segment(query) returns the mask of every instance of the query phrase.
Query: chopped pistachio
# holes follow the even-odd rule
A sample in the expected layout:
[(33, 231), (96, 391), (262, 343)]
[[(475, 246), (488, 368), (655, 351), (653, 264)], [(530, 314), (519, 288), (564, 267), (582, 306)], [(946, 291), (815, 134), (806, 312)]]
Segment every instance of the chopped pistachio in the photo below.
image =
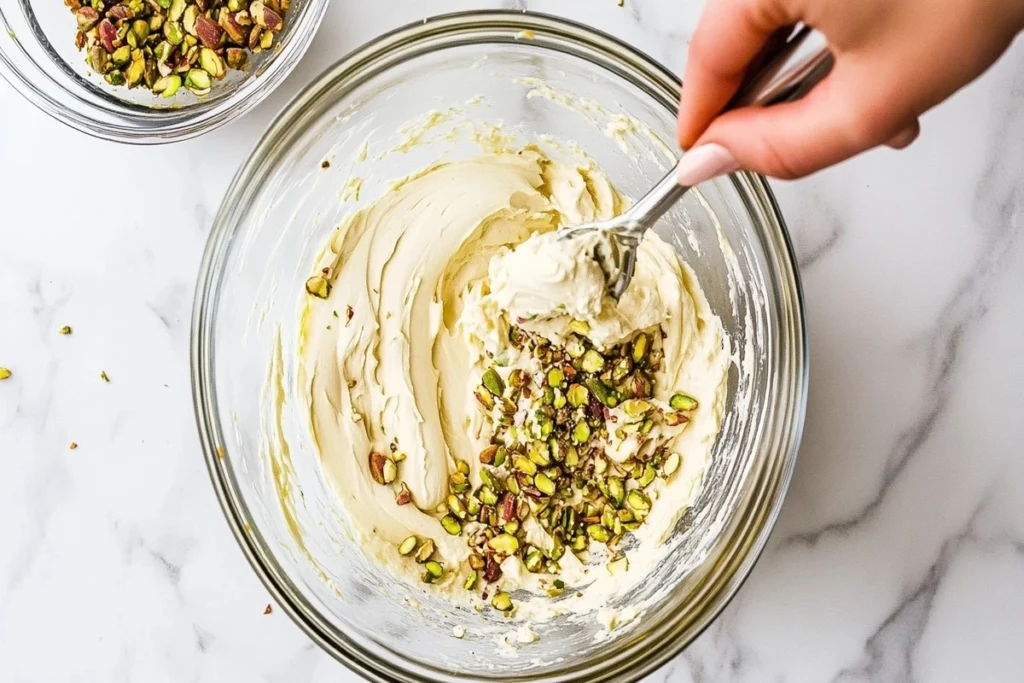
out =
[(572, 437), (575, 443), (579, 444), (586, 443), (592, 433), (589, 424), (584, 420), (580, 420), (575, 426), (573, 430)]
[(510, 534), (501, 534), (489, 540), (488, 545), (491, 549), (506, 555), (512, 555), (519, 549), (519, 543), (517, 538)]
[(211, 75), (203, 69), (190, 69), (187, 73), (184, 83), (185, 87), (191, 92), (196, 95), (204, 95), (208, 93), (212, 87)]
[(532, 549), (527, 553), (525, 554), (523, 562), (527, 570), (534, 573), (540, 569), (543, 558), (541, 551), (537, 549)]
[(504, 391), (504, 383), (497, 371), (492, 368), (489, 368), (484, 372), (481, 380), (484, 387), (494, 396), (501, 396)]
[(548, 477), (545, 474), (541, 473), (536, 475), (534, 480), (534, 484), (538, 490), (545, 494), (550, 495), (554, 494), (556, 489), (555, 483)]
[(587, 534), (593, 539), (602, 543), (606, 543), (610, 540), (611, 536), (610, 532), (603, 526), (599, 524), (592, 524), (587, 527)]
[(456, 516), (450, 514), (444, 516), (440, 522), (445, 531), (451, 535), (459, 535), (462, 529), (461, 524)]
[(668, 426), (677, 426), (685, 423), (689, 421), (689, 417), (683, 412), (666, 412), (663, 417), (664, 424)]
[(413, 535), (408, 537), (399, 545), (398, 549), (399, 555), (405, 556), (411, 554), (418, 543), (417, 537)]
[(429, 561), (424, 564), (425, 571), (423, 577), (424, 582), (429, 583), (433, 583), (443, 575), (443, 565), (435, 561)]
[(614, 408), (617, 404), (617, 400), (611, 389), (600, 380), (596, 378), (589, 378), (585, 380), (585, 385), (588, 390), (593, 393), (600, 403), (610, 408)]
[[(162, 97), (167, 98), (174, 96), (179, 89), (182, 83), (181, 76), (177, 74), (174, 74), (158, 79), (153, 86), (153, 92), (162, 94)], [(306, 289), (311, 294), (315, 294), (310, 289), (310, 284), (307, 280)], [(326, 299), (326, 292), (329, 291), (329, 284), (321, 297)], [(320, 296), (318, 293), (314, 295)]]
[(669, 402), (671, 407), (675, 410), (688, 411), (696, 409), (699, 406), (697, 400), (685, 394), (677, 393), (671, 397)]
[(59, 333), (62, 335), (69, 335), (73, 332), (71, 326), (65, 325), (60, 328)]
[(634, 339), (631, 352), (631, 356), (634, 363), (640, 363), (646, 358), (650, 343), (650, 337), (645, 333), (641, 333)]
[(564, 374), (562, 370), (556, 367), (548, 371), (547, 376), (547, 381), (549, 386), (554, 387), (560, 386), (564, 379)]
[(465, 590), (473, 590), (477, 583), (478, 579), (478, 575), (474, 570), (466, 579), (463, 586)]
[(627, 557), (623, 557), (609, 563), (607, 566), (608, 571), (612, 576), (628, 570), (629, 563)]
[(641, 475), (637, 480), (637, 482), (640, 488), (644, 488), (653, 482), (657, 475), (655, 469), (649, 464), (645, 466)]
[(566, 403), (566, 397), (560, 389), (555, 389), (555, 396), (553, 404), (553, 407), (557, 410), (563, 407)]
[(623, 480), (618, 477), (609, 477), (607, 482), (609, 493), (609, 497), (617, 508), (621, 506), (625, 497), (625, 488)]
[(529, 459), (521, 456), (518, 456), (513, 459), (513, 467), (517, 470), (531, 476), (537, 473), (537, 465)]
[(665, 478), (671, 477), (678, 469), (681, 463), (681, 455), (674, 451), (665, 461), (662, 467), (662, 472)]
[(581, 366), (584, 371), (594, 373), (601, 371), (605, 365), (605, 359), (600, 353), (593, 349), (589, 349), (584, 353), (581, 362)]
[(448, 508), (453, 515), (459, 519), (465, 519), (467, 515), (467, 510), (466, 506), (459, 497), (454, 494), (450, 494), (447, 498), (447, 504)]
[(105, 382), (109, 383), (110, 381), (109, 377), (105, 371), (101, 371), (100, 376), (101, 380)]
[(415, 555), (415, 559), (418, 563), (422, 564), (428, 561), (432, 556), (435, 550), (435, 545), (433, 541), (428, 538), (418, 549)]
[(636, 418), (641, 417), (651, 410), (652, 406), (649, 402), (638, 399), (631, 399), (622, 402), (619, 406), (629, 417)]
[(474, 395), (482, 407), (486, 410), (491, 410), (495, 404), (492, 394), (483, 387), (477, 387), (474, 391)]
[(567, 397), (569, 404), (575, 407), (586, 405), (589, 398), (589, 392), (583, 385), (577, 384), (573, 384), (568, 388)]
[(5, 367), (0, 367), (0, 380), (6, 380), (12, 376), (11, 370)]
[[(541, 467), (549, 465), (551, 461), (549, 445), (543, 441), (533, 441), (530, 446), (528, 454), (530, 461)], [(533, 472), (526, 472), (532, 474), (536, 471), (536, 467)]]
[(651, 505), (650, 499), (641, 491), (639, 489), (635, 489), (628, 494), (626, 501), (630, 508), (639, 513), (646, 513), (650, 511)]
[(590, 325), (586, 321), (575, 319), (569, 323), (569, 330), (581, 336), (587, 335), (590, 331)]
[(332, 286), (326, 278), (319, 275), (308, 278), (305, 284), (306, 292), (321, 299), (326, 299), (330, 293)]
[(584, 355), (586, 349), (581, 340), (577, 337), (573, 335), (570, 335), (566, 342), (565, 349), (569, 356), (573, 358), (579, 358)]
[(507, 612), (511, 610), (513, 605), (512, 603), (511, 596), (505, 592), (499, 592), (492, 598), (491, 603), (494, 608), (504, 612)]

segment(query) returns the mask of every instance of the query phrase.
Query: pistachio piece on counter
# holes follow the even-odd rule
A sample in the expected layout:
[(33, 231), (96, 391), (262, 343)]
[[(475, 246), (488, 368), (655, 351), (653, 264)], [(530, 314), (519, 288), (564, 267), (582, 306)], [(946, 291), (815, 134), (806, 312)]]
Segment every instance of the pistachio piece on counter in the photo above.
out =
[(12, 375), (12, 371), (5, 367), (0, 367), (0, 380), (4, 380), (9, 379)]

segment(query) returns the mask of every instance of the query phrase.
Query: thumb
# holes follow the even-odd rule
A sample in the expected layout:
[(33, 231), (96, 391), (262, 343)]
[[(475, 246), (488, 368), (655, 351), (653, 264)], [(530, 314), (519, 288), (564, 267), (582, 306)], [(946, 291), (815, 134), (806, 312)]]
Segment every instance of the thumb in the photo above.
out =
[(832, 73), (801, 100), (765, 107), (748, 107), (728, 112), (715, 119), (700, 137), (695, 146), (716, 142), (731, 153), (740, 167), (780, 179), (792, 179), (805, 176), (891, 140), (908, 144), (914, 138), (903, 131), (917, 131), (916, 115), (903, 113), (896, 97), (880, 96), (877, 81), (862, 81), (857, 71), (838, 64)]

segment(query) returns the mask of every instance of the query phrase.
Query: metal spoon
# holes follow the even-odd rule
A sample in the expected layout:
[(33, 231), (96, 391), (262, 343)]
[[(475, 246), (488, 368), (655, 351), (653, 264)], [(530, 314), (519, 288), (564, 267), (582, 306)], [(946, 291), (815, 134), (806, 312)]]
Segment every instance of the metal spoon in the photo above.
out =
[[(799, 99), (828, 74), (835, 62), (823, 35), (803, 24), (777, 32), (754, 61), (746, 79), (723, 111), (746, 106), (766, 106)], [(611, 234), (610, 253), (595, 254), (607, 277), (609, 294), (617, 301), (626, 290), (634, 274), (638, 247), (644, 233), (691, 188), (677, 183), (678, 162), (676, 167), (660, 180), (652, 190), (621, 215), (615, 218), (562, 229), (560, 233), (563, 240), (594, 231), (604, 231)]]

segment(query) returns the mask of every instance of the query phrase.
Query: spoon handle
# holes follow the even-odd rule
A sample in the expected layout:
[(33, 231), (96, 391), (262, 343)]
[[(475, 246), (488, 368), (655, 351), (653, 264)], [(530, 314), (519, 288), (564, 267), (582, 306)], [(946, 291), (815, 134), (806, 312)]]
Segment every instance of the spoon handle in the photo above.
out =
[(805, 25), (800, 25), (795, 28), (790, 27), (777, 32), (755, 60), (743, 83), (723, 111), (749, 106), (768, 106), (801, 98), (828, 74), (834, 63), (834, 58), (823, 35)]

